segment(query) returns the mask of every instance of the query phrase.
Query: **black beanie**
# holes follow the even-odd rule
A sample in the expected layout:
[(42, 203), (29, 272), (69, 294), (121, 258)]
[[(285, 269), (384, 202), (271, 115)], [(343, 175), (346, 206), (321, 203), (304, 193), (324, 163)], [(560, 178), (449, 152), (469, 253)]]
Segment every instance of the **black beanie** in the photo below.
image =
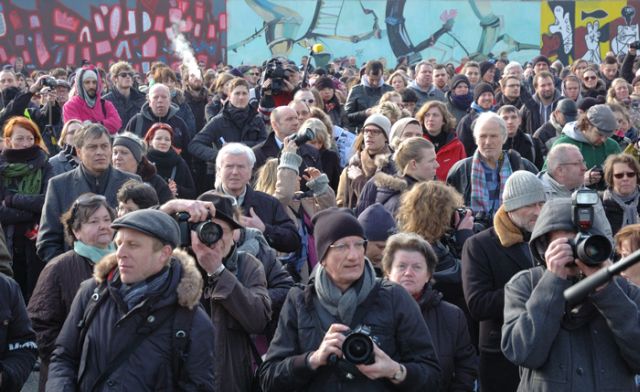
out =
[(478, 98), (484, 93), (489, 92), (493, 94), (495, 97), (495, 94), (492, 86), (489, 84), (485, 82), (480, 82), (475, 86), (473, 95), (474, 97), (474, 102), (478, 103), (477, 102)]
[(449, 86), (450, 86), (450, 90), (454, 90), (460, 83), (465, 83), (469, 88), (471, 84), (466, 76), (461, 74), (456, 74), (451, 78)]
[(314, 227), (313, 232), (318, 260), (321, 262), (325, 257), (330, 245), (343, 238), (350, 236), (358, 236), (365, 239), (364, 231), (361, 225), (353, 214), (347, 209), (333, 207), (321, 211), (314, 215), (312, 220)]
[(481, 78), (482, 77), (483, 77), (485, 73), (489, 71), (490, 69), (495, 68), (495, 64), (489, 61), (482, 61), (479, 65)]

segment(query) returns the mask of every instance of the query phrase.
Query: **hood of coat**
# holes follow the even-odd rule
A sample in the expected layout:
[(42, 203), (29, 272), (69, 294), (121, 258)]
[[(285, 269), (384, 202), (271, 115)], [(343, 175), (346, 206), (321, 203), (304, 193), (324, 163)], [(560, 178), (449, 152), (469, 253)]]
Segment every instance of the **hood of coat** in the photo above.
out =
[(408, 184), (405, 178), (396, 176), (385, 173), (380, 171), (375, 174), (373, 178), (376, 186), (380, 189), (388, 189), (392, 191), (398, 192), (402, 192), (408, 189)]
[[(548, 246), (548, 234), (554, 231), (576, 231), (572, 219), (572, 200), (569, 198), (557, 198), (549, 200), (545, 203), (536, 222), (529, 242), (529, 246), (536, 265), (546, 265), (544, 257), (545, 252)], [(590, 230), (591, 234), (605, 235), (604, 226), (607, 222), (603, 222), (601, 214), (594, 214), (594, 221), (593, 226)]]
[(102, 87), (102, 82), (100, 74), (94, 65), (84, 65), (78, 72), (75, 77), (75, 89), (76, 95), (87, 101), (86, 97), (86, 93), (83, 86), (82, 79), (85, 72), (89, 71), (93, 71), (97, 76), (97, 84), (95, 102), (99, 102), (101, 97)]
[(562, 130), (562, 133), (574, 140), (584, 143), (591, 144), (585, 137), (583, 133), (577, 128), (577, 122), (575, 121), (565, 124), (565, 125)]
[(162, 117), (162, 118), (155, 115), (152, 111), (148, 102), (145, 102), (141, 108), (141, 112), (144, 117), (154, 122), (168, 122), (168, 120), (175, 116), (179, 110), (179, 107), (175, 103), (171, 103), (169, 110), (166, 116)]
[[(195, 259), (186, 252), (179, 249), (174, 249), (172, 256), (172, 263), (180, 263), (181, 274), (181, 278), (176, 290), (179, 305), (187, 308), (192, 309), (198, 304), (202, 295), (203, 287), (203, 281), (202, 276), (196, 265)], [(94, 268), (94, 278), (98, 284), (104, 282), (112, 271), (117, 267), (117, 259), (115, 253), (111, 253), (103, 258)]]

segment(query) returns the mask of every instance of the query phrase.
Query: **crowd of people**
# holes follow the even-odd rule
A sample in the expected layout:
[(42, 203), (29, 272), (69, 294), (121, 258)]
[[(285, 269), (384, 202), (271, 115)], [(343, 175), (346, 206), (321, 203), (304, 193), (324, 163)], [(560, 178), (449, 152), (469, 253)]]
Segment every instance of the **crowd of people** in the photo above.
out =
[[(540, 55), (521, 65), (505, 56), (477, 62), (464, 57), (459, 65), (428, 60), (389, 68), (384, 58), (358, 65), (353, 57), (323, 67), (278, 57), (258, 65), (198, 69), (155, 62), (145, 74), (123, 60), (104, 70), (87, 62), (77, 69), (34, 70), (18, 61), (0, 70), (0, 126), (3, 132), (0, 156), (0, 391), (19, 391), (33, 370), (39, 371), (39, 391), (111, 390), (266, 391), (566, 391), (637, 390), (640, 360), (640, 264), (629, 268), (576, 303), (565, 302), (562, 291), (640, 249), (640, 61), (632, 44), (624, 55), (608, 54), (600, 65), (577, 60), (567, 65)], [(584, 245), (587, 237), (604, 238), (595, 248)]]

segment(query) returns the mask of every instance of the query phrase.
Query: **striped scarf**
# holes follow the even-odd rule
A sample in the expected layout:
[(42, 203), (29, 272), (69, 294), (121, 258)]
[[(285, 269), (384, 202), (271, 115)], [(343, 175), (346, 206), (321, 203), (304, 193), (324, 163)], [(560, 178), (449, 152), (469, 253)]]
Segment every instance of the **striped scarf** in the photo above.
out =
[[(481, 161), (479, 152), (476, 150), (472, 159), (471, 176), (471, 192), (470, 199), (471, 203), (470, 207), (475, 212), (484, 211), (493, 214), (496, 212), (493, 208), (486, 181), (486, 175), (484, 167)], [(500, 188), (499, 195), (499, 204), (502, 204), (502, 196), (504, 191), (504, 187), (507, 179), (512, 173), (511, 166), (507, 155), (503, 152), (498, 162)]]

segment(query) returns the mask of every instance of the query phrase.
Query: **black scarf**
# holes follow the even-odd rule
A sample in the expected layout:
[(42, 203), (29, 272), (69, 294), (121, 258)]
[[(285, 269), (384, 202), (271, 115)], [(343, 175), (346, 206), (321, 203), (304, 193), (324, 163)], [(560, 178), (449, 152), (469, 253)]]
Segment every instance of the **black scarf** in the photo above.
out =
[(435, 147), (435, 151), (438, 152), (447, 142), (449, 136), (448, 133), (443, 130), (436, 136), (433, 136), (430, 134), (425, 130), (424, 132)]
[(44, 166), (44, 163), (47, 161), (46, 156), (42, 150), (37, 144), (33, 146), (25, 149), (14, 149), (6, 148), (2, 151), (0, 159), (4, 162), (9, 163), (26, 163), (28, 162), (32, 164), (37, 168)]
[(247, 122), (251, 121), (252, 118), (251, 113), (251, 108), (248, 104), (245, 108), (238, 108), (234, 106), (229, 102), (226, 102), (223, 109), (223, 113), (224, 117), (231, 121), (235, 125), (238, 130), (242, 130)]
[(155, 164), (158, 174), (165, 179), (167, 179), (171, 177), (173, 169), (176, 167), (179, 161), (179, 157), (176, 151), (172, 147), (167, 152), (163, 152), (154, 149), (150, 149), (147, 154), (149, 161)]

